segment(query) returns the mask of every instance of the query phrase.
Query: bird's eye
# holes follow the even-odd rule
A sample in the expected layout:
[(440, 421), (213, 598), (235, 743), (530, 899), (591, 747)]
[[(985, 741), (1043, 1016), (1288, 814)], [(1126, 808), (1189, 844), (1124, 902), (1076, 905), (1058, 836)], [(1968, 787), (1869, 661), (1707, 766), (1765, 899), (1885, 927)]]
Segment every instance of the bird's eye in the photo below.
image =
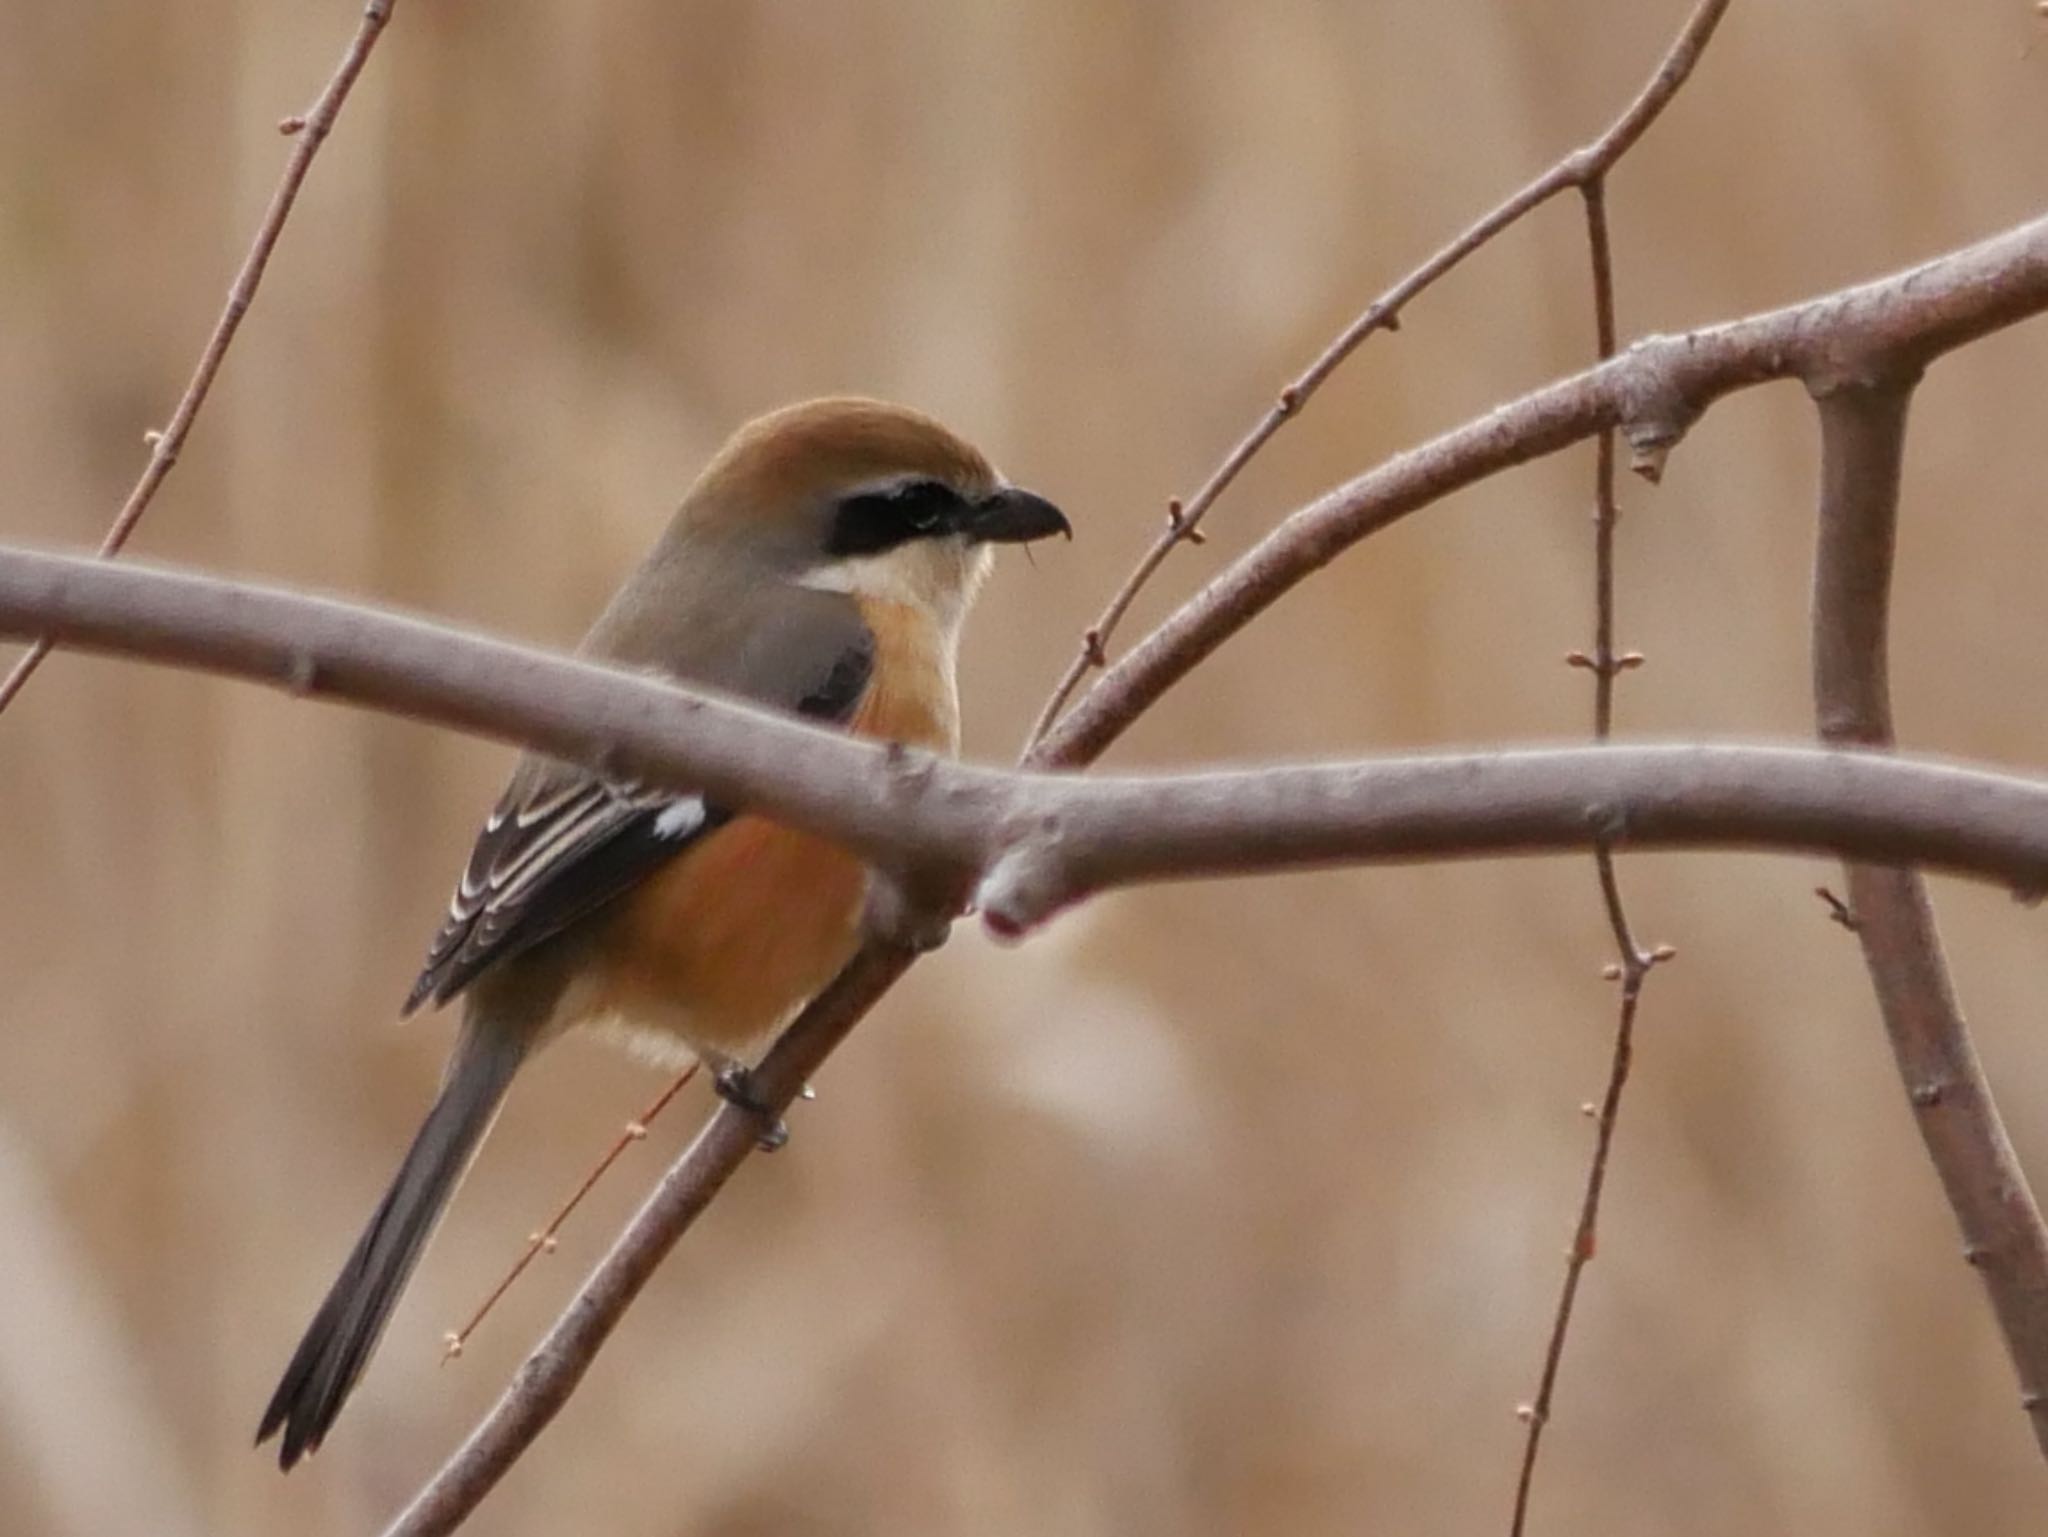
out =
[(955, 498), (946, 488), (934, 482), (907, 482), (893, 491), (890, 496), (900, 509), (900, 517), (915, 531), (928, 532), (938, 527)]
[(958, 493), (941, 482), (929, 479), (908, 479), (883, 487), (856, 492), (843, 498), (836, 507), (827, 542), (828, 555), (851, 556), (877, 554), (916, 539), (935, 536), (953, 527), (964, 504)]

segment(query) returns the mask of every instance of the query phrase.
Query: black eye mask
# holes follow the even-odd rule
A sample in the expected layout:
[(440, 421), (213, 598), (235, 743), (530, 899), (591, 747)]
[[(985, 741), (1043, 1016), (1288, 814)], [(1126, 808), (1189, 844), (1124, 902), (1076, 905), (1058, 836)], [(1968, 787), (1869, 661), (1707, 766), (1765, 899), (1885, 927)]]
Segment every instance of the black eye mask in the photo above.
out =
[(836, 508), (825, 551), (834, 557), (855, 557), (882, 553), (912, 541), (957, 531), (968, 508), (965, 500), (949, 487), (936, 480), (913, 479), (879, 490), (857, 492), (842, 499)]

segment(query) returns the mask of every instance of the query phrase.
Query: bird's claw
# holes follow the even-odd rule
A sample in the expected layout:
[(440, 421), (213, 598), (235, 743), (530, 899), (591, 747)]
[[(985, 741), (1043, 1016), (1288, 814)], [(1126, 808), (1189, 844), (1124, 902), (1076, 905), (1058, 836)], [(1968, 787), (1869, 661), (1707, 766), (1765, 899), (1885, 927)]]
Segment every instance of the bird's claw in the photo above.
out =
[(756, 1139), (762, 1152), (778, 1151), (787, 1144), (789, 1137), (787, 1125), (754, 1091), (751, 1072), (743, 1067), (735, 1064), (720, 1068), (714, 1075), (714, 1089), (722, 1099), (757, 1118), (761, 1125)]

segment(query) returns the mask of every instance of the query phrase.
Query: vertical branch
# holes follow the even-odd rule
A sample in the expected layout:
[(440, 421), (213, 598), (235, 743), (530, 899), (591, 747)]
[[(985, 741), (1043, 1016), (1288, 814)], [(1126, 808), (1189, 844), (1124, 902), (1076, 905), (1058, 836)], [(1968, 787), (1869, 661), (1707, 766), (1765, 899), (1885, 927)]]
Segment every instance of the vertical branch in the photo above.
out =
[[(1634, 1028), (1644, 981), (1652, 967), (1674, 953), (1666, 946), (1646, 953), (1637, 941), (1624, 902), (1611, 845), (1602, 840), (1594, 854), (1599, 891), (1619, 958), (1605, 973), (1619, 983), (1619, 1003), (1609, 1070), (1603, 1097), (1595, 1110), (1595, 1142), (1535, 1398), (1519, 1410), (1526, 1429), (1510, 1527), (1512, 1537), (1524, 1533), (1542, 1439), (1550, 1415), (1583, 1271), (1596, 1253), (1598, 1219), (1623, 1094), (1632, 1068)], [(1572, 652), (1567, 661), (1590, 672), (1594, 682), (1593, 735), (1603, 743), (1611, 736), (1617, 676), (1641, 664), (1640, 654), (1615, 652), (1615, 539), (1618, 520), (1615, 431), (1610, 426), (1597, 434), (1594, 527), (1594, 633), (1592, 653)], [(1594, 176), (1582, 186), (1599, 358), (1612, 358), (1617, 344), (1611, 250), (1606, 213), (1604, 176)]]
[[(1852, 863), (1844, 867), (1849, 900), (1843, 922), (1857, 935), (1916, 1123), (1963, 1237), (1963, 1254), (1982, 1279), (2020, 1382), (2021, 1400), (2041, 1449), (2048, 1454), (2048, 1233), (2010, 1142), (1957, 1001), (1923, 879), (1912, 870)], [(1812, 650), (1817, 725), (1822, 740), (1832, 745), (1888, 749), (1896, 745), (1888, 675), (1889, 605), (1905, 427), (1914, 375), (1830, 380), (1814, 384), (1822, 435), (1822, 478), (1814, 585)]]
[[(174, 465), (259, 287), (272, 254), (321, 144), (325, 141), (388, 20), (395, 0), (366, 0), (358, 28), (324, 90), (305, 115), (283, 118), (278, 129), (296, 140), (278, 184), (189, 381), (164, 428), (146, 434), (151, 453), (142, 472), (104, 536), (97, 552), (104, 558), (117, 554), (125, 545)], [(47, 636), (37, 638), (0, 683), (0, 713), (5, 711), (47, 657), (53, 644)]]

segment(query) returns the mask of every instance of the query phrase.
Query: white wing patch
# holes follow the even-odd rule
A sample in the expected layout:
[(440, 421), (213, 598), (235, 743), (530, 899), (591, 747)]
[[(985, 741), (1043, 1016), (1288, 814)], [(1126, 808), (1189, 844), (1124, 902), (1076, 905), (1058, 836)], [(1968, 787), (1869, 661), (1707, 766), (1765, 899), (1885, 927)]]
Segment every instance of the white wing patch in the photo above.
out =
[(691, 796), (674, 800), (656, 816), (653, 829), (656, 836), (668, 840), (682, 839), (695, 832), (704, 822), (706, 813), (701, 797)]

